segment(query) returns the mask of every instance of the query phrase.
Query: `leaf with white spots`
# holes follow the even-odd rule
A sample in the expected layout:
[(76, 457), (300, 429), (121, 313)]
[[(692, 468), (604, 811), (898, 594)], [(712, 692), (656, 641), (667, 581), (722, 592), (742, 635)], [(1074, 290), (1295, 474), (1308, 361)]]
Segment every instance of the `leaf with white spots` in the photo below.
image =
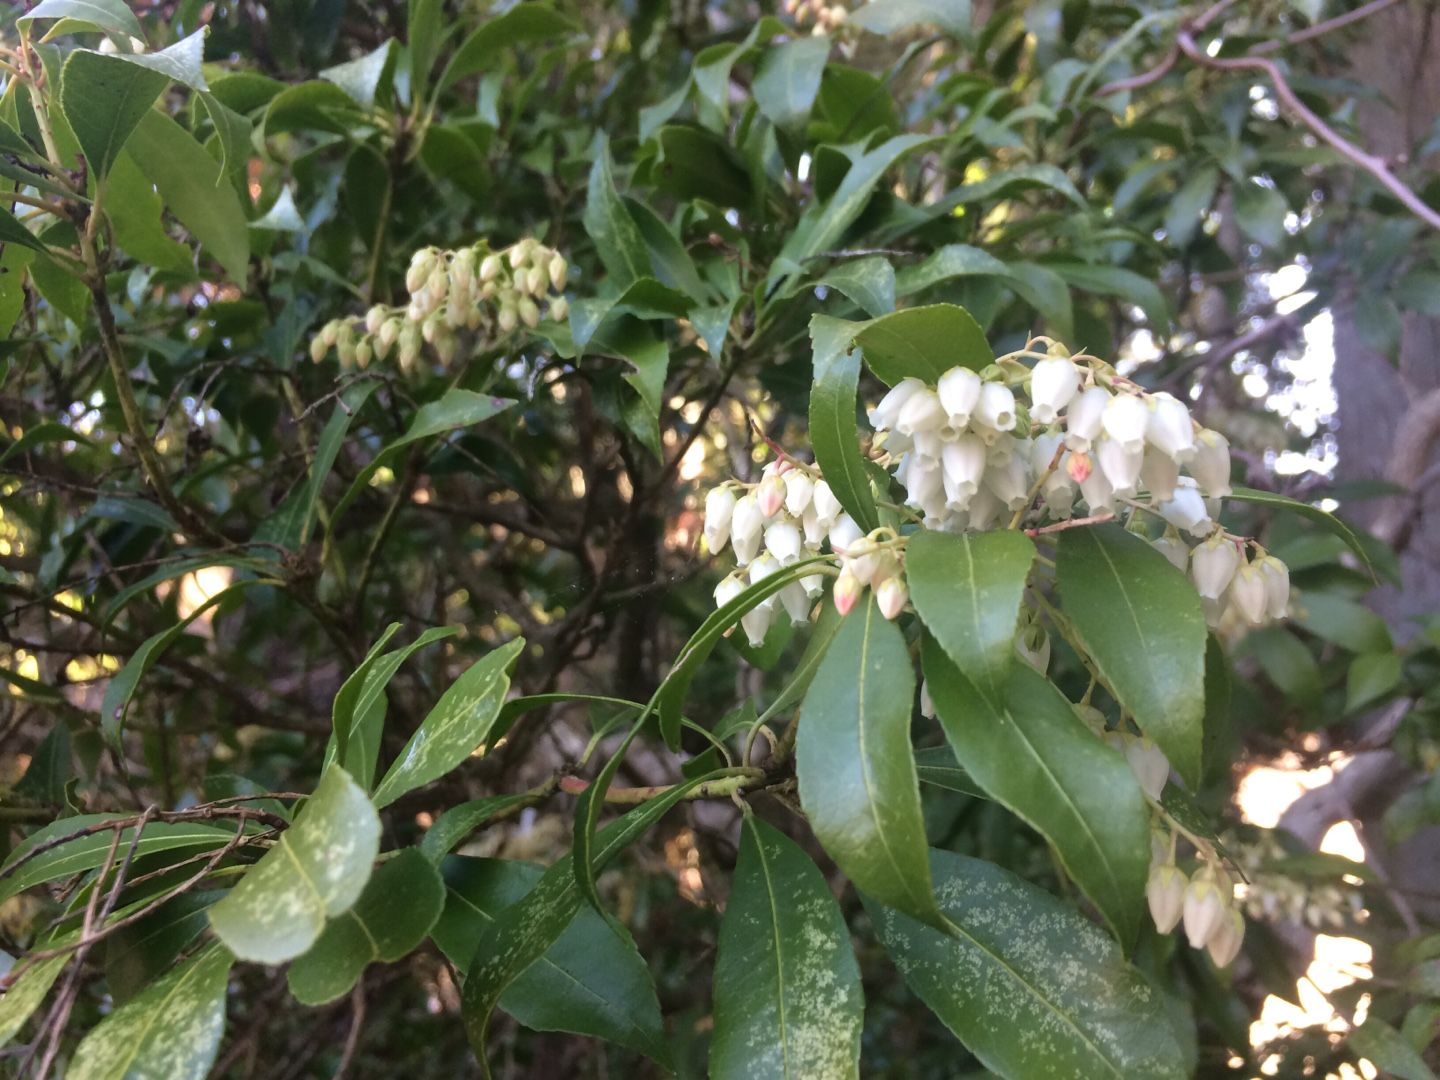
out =
[(247, 872), (238, 885), (209, 911), (212, 929), (240, 959), (277, 965), (305, 953), (322, 934), (327, 920), (345, 912), (360, 898), (379, 850), (380, 822), (374, 806), (343, 768), (331, 764), (293, 824), (269, 852)]
[(410, 739), (375, 791), (375, 807), (383, 808), (408, 792), (442, 776), (458, 765), (486, 741), (505, 701), (510, 683), (510, 672), (525, 644), (524, 638), (516, 638), (483, 657), (458, 678), (443, 695)]
[(289, 987), (297, 999), (307, 1005), (325, 1004), (349, 992), (369, 964), (376, 961), (392, 962), (400, 960), (422, 942), (440, 916), (445, 897), (444, 886), (434, 865), (416, 848), (406, 848), (378, 867), (353, 908), (329, 922), (316, 944), (292, 964), (288, 972)]
[[(639, 1051), (666, 1065), (670, 1061), (654, 980), (628, 933), (618, 932), (596, 912), (583, 904), (546, 952), (518, 976), (499, 999), (499, 1007), (527, 1027), (539, 1031), (561, 1031), (601, 1038)], [(447, 890), (444, 912), (431, 934), (438, 948), (461, 970), (470, 962), (485, 931), (511, 906), (525, 899), (543, 875), (544, 867), (519, 861), (453, 856), (441, 865)]]
[(15, 982), (0, 998), (0, 1046), (7, 1044), (20, 1030), (28, 1019), (40, 1005), (72, 954), (66, 953), (37, 962), (26, 968)]
[(154, 983), (149, 989), (108, 1016), (83, 1039), (65, 1076), (75, 1080), (202, 1080), (213, 1065), (224, 1029), (228, 975), (235, 958), (222, 946), (214, 943)]
[(822, 874), (806, 854), (778, 830), (746, 814), (732, 892), (721, 926), (714, 980), (715, 1026), (710, 1052), (710, 1073), (715, 1078), (832, 1080), (857, 1076), (864, 1002), (860, 976), (843, 916)]
[(909, 986), (990, 1071), (1002, 1077), (1138, 1080), (1177, 1080), (1187, 1075), (1183, 1055), (1166, 1014), (1163, 999), (1126, 960), (1113, 940), (1065, 903), (992, 863), (942, 851), (929, 853), (940, 906), (953, 926), (948, 936), (863, 896), (879, 937)]

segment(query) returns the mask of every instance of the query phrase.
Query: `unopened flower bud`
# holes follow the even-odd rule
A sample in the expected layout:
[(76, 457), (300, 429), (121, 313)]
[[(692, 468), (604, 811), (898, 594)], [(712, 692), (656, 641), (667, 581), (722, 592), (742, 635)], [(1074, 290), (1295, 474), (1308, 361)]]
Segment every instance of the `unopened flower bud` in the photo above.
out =
[(1228, 916), (1229, 904), (1214, 881), (1208, 877), (1197, 876), (1186, 888), (1183, 904), (1182, 915), (1186, 935), (1192, 948), (1203, 948)]
[(548, 290), (549, 283), (548, 274), (545, 267), (537, 264), (533, 266), (525, 273), (525, 287), (533, 296), (539, 296)]
[(1168, 934), (1179, 924), (1182, 914), (1188, 881), (1185, 874), (1177, 866), (1161, 864), (1152, 868), (1146, 887), (1146, 895), (1149, 909), (1158, 931), (1162, 934)]
[(323, 336), (317, 335), (310, 342), (309, 350), (310, 356), (313, 362), (318, 363), (322, 361), (328, 353), (329, 349), (325, 342)]
[(1240, 556), (1234, 544), (1217, 533), (1195, 548), (1191, 556), (1191, 577), (1200, 596), (1207, 599), (1218, 600), (1224, 595), (1240, 566)]
[(812, 497), (813, 506), (817, 517), (818, 523), (827, 530), (833, 526), (844, 511), (842, 506), (829, 484), (823, 478), (815, 484)]
[(1282, 619), (1286, 616), (1289, 603), (1290, 581), (1288, 568), (1284, 562), (1272, 555), (1267, 554), (1258, 561), (1258, 570), (1265, 584), (1266, 606), (1267, 615), (1272, 619)]
[(497, 325), (503, 333), (509, 333), (515, 330), (519, 324), (519, 315), (516, 304), (512, 301), (507, 303), (502, 303), (497, 316)]
[(489, 254), (481, 260), (478, 274), (479, 280), (483, 283), (493, 282), (500, 275), (503, 265), (501, 257), (496, 254)]
[(801, 469), (792, 469), (783, 476), (786, 490), (784, 505), (787, 511), (796, 518), (800, 517), (809, 509), (814, 490), (814, 482), (808, 473)]
[(563, 291), (568, 279), (568, 264), (564, 257), (557, 252), (548, 263), (547, 271), (552, 287), (557, 291)]
[(520, 318), (526, 326), (532, 329), (539, 325), (540, 319), (540, 311), (534, 300), (529, 296), (522, 295), (517, 302), (517, 308)]
[(887, 577), (876, 589), (876, 603), (885, 619), (893, 621), (904, 609), (908, 601), (908, 591), (902, 577), (898, 574)]
[(714, 597), (717, 609), (722, 608), (742, 593), (746, 586), (734, 572), (725, 576), (717, 585), (714, 591)]
[(922, 716), (928, 719), (934, 719), (936, 715), (935, 704), (928, 688), (928, 682), (922, 678), (920, 686), (919, 699), (919, 705)]
[(420, 290), (430, 278), (436, 264), (437, 253), (434, 248), (428, 247), (417, 250), (412, 256), (408, 267), (405, 281), (407, 292), (414, 293)]
[(1240, 567), (1234, 577), (1231, 587), (1231, 604), (1243, 620), (1249, 625), (1258, 626), (1264, 622), (1267, 614), (1268, 602), (1266, 583), (1258, 567), (1252, 563)]
[(525, 265), (536, 244), (532, 238), (526, 238), (511, 246), (508, 253), (508, 261), (512, 270), (517, 270)]
[(833, 599), (837, 611), (842, 617), (849, 614), (863, 593), (864, 587), (847, 568), (841, 570), (833, 588)]
[(1170, 766), (1167, 758), (1151, 739), (1145, 736), (1125, 740), (1125, 756), (1142, 789), (1150, 798), (1158, 800), (1169, 777)]
[(760, 548), (764, 518), (756, 504), (756, 499), (754, 493), (746, 493), (737, 500), (733, 508), (730, 530), (730, 537), (738, 565), (744, 566), (754, 559)]
[(938, 381), (937, 392), (940, 403), (947, 415), (950, 425), (957, 431), (963, 430), (968, 423), (979, 402), (982, 385), (978, 374), (969, 368), (955, 367), (944, 373)]
[(327, 349), (335, 346), (338, 340), (341, 324), (339, 320), (332, 320), (324, 325), (320, 333), (320, 339), (324, 341)]
[(550, 302), (548, 313), (551, 320), (557, 322), (564, 322), (568, 315), (568, 302), (565, 297), (561, 296), (554, 299)]
[(367, 368), (373, 356), (373, 348), (370, 339), (366, 338), (356, 343), (354, 351), (354, 358), (357, 367), (363, 370)]
[(730, 487), (719, 487), (711, 490), (706, 496), (705, 509), (704, 535), (711, 553), (718, 553), (724, 549), (729, 539), (732, 516), (738, 500)]
[(1213, 962), (1220, 968), (1228, 967), (1237, 956), (1243, 943), (1244, 933), (1244, 918), (1238, 910), (1230, 909), (1225, 918), (1207, 941), (1206, 946)]
[(756, 494), (757, 504), (763, 516), (768, 519), (778, 513), (784, 505), (786, 494), (786, 485), (783, 476), (767, 469), (767, 473), (761, 481)]
[(1195, 442), (1196, 452), (1188, 464), (1189, 469), (1204, 494), (1208, 497), (1223, 497), (1233, 493), (1230, 482), (1231, 468), (1231, 458), (1228, 440), (1219, 433), (1208, 429), (1201, 432)]
[(388, 313), (386, 307), (377, 304), (368, 309), (365, 318), (366, 331), (371, 334), (376, 334), (385, 321)]
[(1081, 375), (1075, 364), (1069, 358), (1047, 357), (1036, 364), (1031, 375), (1031, 417), (1037, 423), (1047, 425), (1055, 422), (1060, 412), (1075, 398), (1081, 383)]

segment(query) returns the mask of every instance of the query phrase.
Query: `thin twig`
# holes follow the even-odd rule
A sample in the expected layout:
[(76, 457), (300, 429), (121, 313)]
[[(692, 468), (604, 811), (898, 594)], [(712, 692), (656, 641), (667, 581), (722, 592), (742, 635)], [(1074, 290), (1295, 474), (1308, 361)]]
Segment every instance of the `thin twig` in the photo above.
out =
[(1260, 44), (1249, 50), (1252, 55), (1262, 55), (1277, 51), (1288, 45), (1300, 44), (1314, 39), (1335, 30), (1367, 18), (1400, 2), (1400, 0), (1371, 0), (1371, 2), (1351, 11), (1321, 22), (1309, 28), (1292, 33), (1281, 39), (1273, 39)]

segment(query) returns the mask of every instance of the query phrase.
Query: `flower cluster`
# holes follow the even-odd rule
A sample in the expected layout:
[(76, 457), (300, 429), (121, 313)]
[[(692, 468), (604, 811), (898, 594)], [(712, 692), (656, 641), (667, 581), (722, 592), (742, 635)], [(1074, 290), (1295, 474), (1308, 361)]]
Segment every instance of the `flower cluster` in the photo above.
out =
[(803, 27), (811, 18), (815, 20), (813, 33), (817, 35), (834, 32), (847, 24), (849, 11), (842, 3), (827, 3), (823, 0), (785, 0), (784, 11), (793, 17), (797, 27)]
[(1201, 867), (1189, 878), (1174, 862), (1174, 852), (1160, 853), (1152, 866), (1146, 890), (1149, 909), (1158, 930), (1167, 934), (1182, 924), (1191, 948), (1206, 949), (1217, 966), (1227, 967), (1238, 954), (1243, 942), (1245, 928), (1244, 917), (1234, 901), (1234, 886), (1227, 871), (1209, 851), (1203, 854)]
[(528, 237), (497, 253), (484, 241), (454, 251), (427, 247), (413, 253), (404, 282), (411, 299), (403, 306), (372, 305), (363, 318), (343, 318), (329, 321), (310, 343), (311, 358), (318, 363), (334, 348), (343, 366), (365, 368), (374, 359), (385, 359), (393, 347), (402, 370), (408, 371), (419, 356), (423, 342), (432, 345), (442, 362), (449, 363), (457, 352), (459, 330), (509, 333), (522, 324), (533, 329), (542, 319), (541, 302), (546, 302), (548, 318), (563, 322), (569, 309), (563, 293), (569, 269), (564, 256)]

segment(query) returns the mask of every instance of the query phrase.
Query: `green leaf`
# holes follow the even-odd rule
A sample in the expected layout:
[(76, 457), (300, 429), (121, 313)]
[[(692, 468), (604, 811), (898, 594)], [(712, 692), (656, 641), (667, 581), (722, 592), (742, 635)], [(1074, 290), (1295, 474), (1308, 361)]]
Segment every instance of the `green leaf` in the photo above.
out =
[(894, 275), (897, 295), (906, 296), (959, 277), (974, 276), (1010, 277), (1010, 270), (1005, 263), (982, 249), (964, 244), (949, 244), (942, 247), (921, 262), (904, 267)]
[(323, 1005), (349, 992), (371, 962), (397, 962), (422, 943), (439, 917), (445, 901), (445, 888), (435, 867), (415, 848), (406, 848), (380, 865), (351, 909), (329, 922), (313, 946), (291, 964), (287, 983), (297, 1000), (306, 1005)]
[(437, 92), (443, 92), (460, 79), (489, 67), (499, 57), (521, 44), (555, 39), (578, 31), (582, 27), (569, 16), (559, 13), (546, 4), (522, 1), (498, 16), (487, 20), (462, 43), (448, 62), (437, 84)]
[[(471, 1046), (484, 1065), (489, 1021), (494, 1009), (518, 977), (549, 951), (579, 912), (584, 899), (575, 863), (577, 853), (548, 867), (524, 899), (508, 905), (478, 935), (466, 973), (461, 1005)], [(594, 837), (590, 865), (596, 874), (698, 784), (716, 778), (713, 773), (683, 781), (612, 823)]]
[(70, 728), (63, 719), (56, 718), (49, 732), (36, 749), (23, 776), (13, 787), (13, 793), (49, 806), (60, 807), (65, 806), (65, 788), (72, 775)]
[(4, 206), (0, 206), (0, 243), (21, 245), (42, 252), (47, 250), (44, 244), (32, 233)]
[[(88, 872), (103, 865), (111, 847), (114, 831), (107, 829), (60, 842), (27, 860), (28, 853), (93, 826), (120, 818), (116, 814), (91, 814), (59, 819), (33, 832), (12, 851), (0, 870), (5, 876), (0, 881), (0, 903), (37, 884)], [(136, 857), (182, 848), (213, 848), (221, 846), (234, 836), (234, 830), (192, 823), (148, 822), (135, 846)], [(117, 850), (120, 858), (129, 850), (135, 831), (132, 825), (122, 829)]]
[[(582, 907), (539, 959), (520, 974), (500, 998), (498, 1006), (526, 1026), (539, 1031), (561, 1031), (598, 1037), (639, 1051), (665, 1064), (670, 1059), (653, 979), (628, 933), (619, 933), (594, 911)], [(462, 972), (473, 957), (486, 931), (517, 905), (523, 905), (545, 870), (530, 863), (493, 859), (450, 857), (441, 865), (448, 891), (444, 912), (432, 935), (438, 947)]]
[(1320, 526), (1339, 538), (1346, 544), (1373, 579), (1378, 581), (1373, 564), (1357, 535), (1345, 522), (1333, 514), (1318, 507), (1282, 495), (1236, 485), (1228, 497), (1239, 501), (1296, 514)]
[(659, 187), (683, 199), (703, 199), (725, 207), (747, 207), (754, 200), (751, 177), (730, 146), (717, 134), (696, 126), (673, 124), (660, 128), (659, 135), (662, 156), (655, 169), (655, 181)]
[(964, 366), (978, 371), (993, 362), (994, 354), (979, 324), (964, 308), (953, 304), (938, 304), (899, 311), (868, 323), (855, 335), (855, 342), (862, 349), (866, 365), (884, 382), (893, 385), (906, 377), (915, 377), (933, 385), (944, 372), (956, 366)]
[(816, 462), (837, 499), (866, 533), (879, 526), (878, 512), (859, 446), (856, 401), (861, 357), (852, 344), (856, 324), (822, 315), (814, 315), (810, 324), (813, 353), (814, 380), (809, 403), (809, 426)]
[(233, 282), (243, 285), (248, 278), (249, 236), (246, 216), (233, 186), (222, 184), (222, 167), (195, 139), (168, 116), (151, 109), (140, 120), (127, 146), (137, 165), (157, 189), (167, 208), (220, 264)]
[(1281, 627), (1268, 627), (1252, 631), (1246, 635), (1239, 647), (1241, 652), (1254, 657), (1267, 678), (1282, 692), (1303, 708), (1313, 710), (1320, 705), (1322, 682), (1320, 669), (1311, 651), (1288, 629)]
[(203, 1080), (214, 1063), (224, 1029), (228, 975), (235, 958), (223, 947), (215, 943), (171, 971), (150, 988), (105, 1018), (83, 1038), (65, 1075), (74, 1080), (124, 1080), (131, 1077), (163, 1077), (167, 1080)]
[(1153, 327), (1162, 332), (1168, 330), (1170, 323), (1169, 305), (1157, 286), (1147, 278), (1119, 267), (1089, 265), (1081, 263), (1050, 263), (1045, 265), (1072, 286), (1095, 294), (1116, 296), (1139, 307)]
[(838, 290), (872, 316), (877, 318), (894, 311), (896, 299), (896, 274), (888, 258), (876, 255), (844, 263), (828, 270), (813, 283)]
[(145, 35), (137, 17), (128, 5), (119, 0), (44, 0), (15, 20), (18, 26), (41, 20), (72, 20), (88, 23), (104, 30), (142, 40)]
[(634, 370), (625, 372), (622, 378), (636, 391), (639, 401), (625, 411), (625, 424), (651, 451), (658, 460), (662, 455), (658, 418), (663, 402), (663, 393), (670, 360), (669, 348), (664, 336), (641, 319), (626, 316), (608, 326), (602, 337), (594, 342), (595, 351), (623, 357)]
[(995, 702), (1004, 697), (1025, 586), (1036, 554), (1033, 542), (1018, 530), (955, 534), (925, 531), (914, 534), (906, 546), (905, 571), (911, 597), (926, 627), (967, 680)]
[(1381, 1075), (1399, 1080), (1435, 1080), (1435, 1074), (1418, 1051), (1393, 1028), (1377, 1017), (1371, 1016), (1349, 1034), (1349, 1046), (1359, 1055), (1368, 1060), (1379, 1070)]
[(409, 0), (406, 20), (409, 67), (413, 95), (417, 98), (422, 98), (441, 45), (448, 32), (444, 24), (444, 0)]
[(337, 86), (363, 109), (369, 110), (375, 106), (378, 92), (387, 70), (391, 67), (395, 48), (394, 40), (390, 39), (362, 57), (319, 71), (320, 78)]
[[(656, 276), (662, 284), (684, 296), (689, 303), (705, 302), (712, 296), (711, 291), (700, 278), (693, 259), (671, 227), (646, 205), (628, 197), (623, 200), (648, 246), (652, 265)], [(710, 322), (724, 320), (718, 334), (702, 329), (705, 312), (691, 311), (691, 318), (701, 335), (711, 347), (711, 355), (718, 358), (725, 329), (728, 325), (732, 304), (710, 309)]]
[(933, 26), (957, 35), (967, 35), (970, 25), (970, 0), (874, 0), (851, 13), (849, 22), (873, 33), (887, 36), (918, 26)]
[(1133, 946), (1145, 911), (1144, 895), (1150, 860), (1149, 807), (1134, 775), (1122, 756), (1095, 737), (1077, 717), (1070, 703), (1043, 677), (1024, 664), (1015, 664), (1001, 695), (982, 693), (929, 637), (923, 650), (926, 684), (959, 765), (991, 797), (1018, 815), (1051, 842), (1067, 872), (1097, 907), (1124, 946)]
[(1262, 246), (1272, 248), (1279, 247), (1286, 238), (1285, 219), (1289, 212), (1289, 207), (1283, 195), (1275, 189), (1248, 182), (1236, 186), (1234, 194), (1234, 209), (1236, 222), (1247, 235)]
[(1172, 244), (1180, 250), (1188, 247), (1201, 222), (1202, 215), (1207, 211), (1214, 199), (1219, 177), (1219, 171), (1214, 166), (1201, 168), (1193, 172), (1168, 202), (1165, 218), (1165, 229)]
[(116, 58), (162, 74), (168, 79), (198, 91), (208, 91), (203, 69), (204, 42), (209, 30), (209, 26), (204, 26), (179, 41), (160, 51), (152, 53), (127, 53), (115, 54)]
[(444, 775), (463, 761), (487, 739), (509, 689), (509, 674), (525, 644), (524, 638), (516, 638), (491, 652), (474, 664), (449, 687), (410, 739), (375, 791), (375, 807), (383, 808), (404, 794)]
[(337, 693), (332, 709), (332, 732), (325, 756), (325, 765), (338, 760), (357, 783), (367, 790), (372, 786), (378, 755), (386, 702), (384, 691), (400, 667), (417, 651), (437, 641), (454, 636), (461, 627), (451, 626), (428, 629), (408, 645), (384, 654), (379, 651), (398, 629), (400, 623), (392, 623)]
[(24, 430), (23, 434), (8, 445), (0, 455), (0, 465), (14, 456), (27, 453), (35, 447), (42, 445), (69, 442), (90, 446), (90, 440), (72, 428), (55, 421), (42, 421)]
[(116, 1002), (122, 1004), (140, 995), (162, 976), (207, 928), (206, 910), (222, 893), (208, 890), (177, 895), (134, 924), (120, 928), (106, 938), (104, 946), (104, 965), (107, 988)]
[(424, 856), (437, 864), (480, 826), (513, 808), (532, 804), (536, 801), (532, 795), (522, 794), (504, 795), (473, 800), (448, 808), (424, 834), (418, 848)]
[(733, 884), (720, 929), (714, 979), (714, 1031), (710, 1047), (710, 1076), (743, 1080), (857, 1077), (865, 996), (845, 921), (826, 880), (804, 851), (780, 832), (746, 812)]
[[(251, 137), (253, 126), (249, 118), (233, 110), (213, 93), (200, 93), (198, 98), (204, 106), (212, 124), (221, 151), (220, 166), (217, 182), (223, 177), (242, 170), (251, 155)], [(289, 188), (283, 188), (281, 197), (282, 201), (289, 194)], [(276, 214), (273, 207), (269, 215)], [(290, 204), (293, 209), (293, 195)]]
[(0, 1047), (8, 1044), (21, 1029), (27, 1020), (42, 1003), (49, 990), (73, 954), (68, 952), (30, 965), (0, 998)]
[(209, 912), (211, 926), (223, 943), (241, 959), (274, 965), (304, 954), (322, 934), (327, 920), (345, 913), (358, 899), (371, 875), (372, 865), (379, 851), (380, 821), (373, 804), (340, 765), (328, 766), (317, 788), (275, 846)]
[(990, 798), (956, 761), (953, 752), (948, 745), (927, 748), (915, 751), (917, 774), (920, 781), (939, 788), (982, 799)]
[(514, 400), (452, 387), (442, 397), (419, 408), (404, 434), (384, 447), (357, 475), (330, 514), (328, 528), (333, 531), (339, 518), (367, 486), (380, 467), (393, 461), (404, 448), (422, 440), (481, 423), (517, 404)]
[(194, 257), (190, 248), (170, 235), (164, 215), (164, 203), (152, 184), (138, 168), (130, 151), (124, 151), (114, 163), (106, 180), (103, 210), (121, 248), (136, 260), (181, 277), (194, 277)]
[(909, 731), (915, 690), (912, 663), (901, 631), (881, 615), (871, 593), (845, 617), (801, 706), (795, 764), (801, 802), (818, 841), (856, 886), (928, 923), (942, 925), (931, 888), (922, 813)]
[(1388, 695), (1400, 683), (1402, 662), (1398, 654), (1389, 651), (1358, 656), (1351, 662), (1347, 676), (1345, 713), (1351, 713), (1371, 705)]
[(1057, 555), (1057, 580), (1066, 616), (1077, 631), (1108, 689), (1157, 745), (1191, 788), (1198, 785), (1203, 754), (1204, 664), (1207, 634), (1199, 597), (1186, 577), (1145, 540), (1114, 524), (1062, 531)]
[(1044, 188), (1057, 191), (1081, 209), (1087, 208), (1087, 202), (1063, 170), (1053, 165), (1040, 163), (1017, 165), (957, 189), (942, 202), (946, 207), (1009, 197), (1020, 191)]
[(1318, 637), (1357, 654), (1386, 652), (1393, 649), (1393, 641), (1385, 622), (1375, 612), (1352, 600), (1332, 594), (1308, 591), (1300, 594), (1294, 605), (1293, 619), (1296, 624)]
[(103, 178), (136, 128), (169, 83), (169, 77), (161, 72), (128, 62), (124, 57), (77, 49), (65, 63), (60, 98), (61, 108), (83, 151), (90, 170), (97, 178)]
[(649, 275), (651, 269), (648, 249), (638, 227), (629, 214), (615, 186), (612, 163), (608, 141), (602, 136), (597, 139), (596, 155), (589, 177), (586, 203), (582, 218), (584, 226), (614, 284), (622, 289), (641, 277)]
[(105, 607), (101, 623), (107, 627), (136, 597), (153, 591), (157, 585), (192, 572), (209, 567), (227, 567), (246, 570), (261, 575), (277, 572), (279, 568), (273, 563), (247, 556), (206, 553), (181, 557), (137, 581), (123, 587)]
[(751, 89), (756, 104), (762, 114), (780, 128), (793, 128), (803, 124), (808, 118), (819, 90), (831, 43), (826, 35), (793, 38), (766, 50), (757, 69)]
[(942, 908), (953, 929), (948, 937), (864, 896), (875, 930), (910, 987), (990, 1071), (1001, 1077), (1059, 1076), (1127, 1080), (1180, 1080), (1189, 1073), (1167, 1017), (1161, 992), (1151, 987), (1104, 933), (1063, 902), (991, 863), (935, 850), (930, 857)]

